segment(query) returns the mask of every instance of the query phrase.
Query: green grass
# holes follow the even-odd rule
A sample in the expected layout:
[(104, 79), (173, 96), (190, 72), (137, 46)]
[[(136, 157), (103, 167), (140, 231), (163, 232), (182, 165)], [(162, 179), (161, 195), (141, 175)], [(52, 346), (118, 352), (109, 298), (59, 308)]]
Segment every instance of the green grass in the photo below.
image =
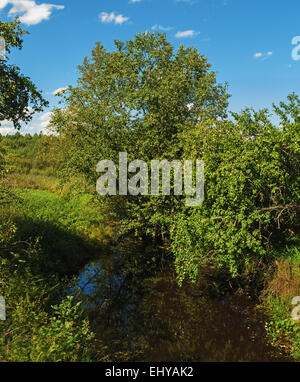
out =
[[(47, 191), (35, 190), (18, 190), (18, 197), (15, 202), (8, 206), (2, 208), (0, 221), (4, 226), (16, 226), (16, 233), (14, 239), (17, 244), (15, 251), (21, 254), (22, 261), (28, 261), (27, 246), (35, 247), (36, 257), (31, 257), (30, 262), (35, 272), (54, 273), (60, 275), (71, 275), (78, 272), (83, 266), (106, 253), (110, 242), (110, 227), (105, 224), (105, 218), (101, 214), (98, 206), (92, 195), (85, 194), (64, 198)], [(7, 251), (7, 257), (11, 258), (11, 251)]]
[(80, 195), (69, 200), (65, 200), (50, 192), (38, 190), (29, 190), (20, 194), (23, 200), (22, 207), (23, 213), (28, 217), (34, 218), (36, 220), (47, 221), (52, 223), (67, 230), (79, 233), (83, 233), (92, 229), (95, 230), (102, 230), (103, 220), (95, 202), (93, 202), (93, 196), (86, 194)]

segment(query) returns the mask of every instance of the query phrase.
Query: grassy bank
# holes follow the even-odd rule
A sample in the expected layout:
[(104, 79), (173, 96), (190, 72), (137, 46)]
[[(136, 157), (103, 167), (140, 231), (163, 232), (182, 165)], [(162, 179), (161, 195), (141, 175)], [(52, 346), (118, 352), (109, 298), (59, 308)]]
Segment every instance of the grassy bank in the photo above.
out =
[(300, 258), (299, 241), (294, 243), (279, 253), (275, 253), (279, 259), (275, 261), (274, 271), (269, 276), (269, 282), (267, 287), (263, 292), (262, 299), (264, 307), (269, 317), (269, 321), (266, 324), (266, 329), (268, 333), (270, 342), (276, 347), (283, 349), (287, 353), (291, 355), (295, 360), (300, 361), (300, 320), (296, 321), (292, 318), (292, 311), (296, 306), (292, 304), (293, 297), (300, 295)]

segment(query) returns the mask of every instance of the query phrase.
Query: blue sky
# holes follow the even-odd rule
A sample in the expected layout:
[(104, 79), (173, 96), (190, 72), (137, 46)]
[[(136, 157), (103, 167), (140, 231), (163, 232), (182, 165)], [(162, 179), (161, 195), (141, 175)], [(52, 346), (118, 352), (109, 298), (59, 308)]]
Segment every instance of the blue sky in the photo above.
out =
[[(36, 116), (30, 125), (22, 129), (23, 132), (37, 132), (46, 128), (50, 115), (51, 108), (57, 105), (58, 98), (53, 95), (55, 90), (76, 84), (77, 74), (77, 67), (91, 51), (96, 41), (100, 41), (108, 51), (114, 49), (113, 40), (128, 40), (138, 32), (155, 29), (166, 33), (169, 41), (176, 47), (182, 44), (194, 46), (207, 57), (217, 75), (218, 82), (229, 82), (230, 110), (238, 111), (247, 106), (257, 108), (271, 107), (272, 102), (278, 103), (292, 92), (300, 93), (300, 62), (292, 59), (292, 39), (296, 36), (300, 36), (300, 4), (299, 0), (143, 0), (42, 0), (0, 0), (0, 20), (11, 21), (14, 15), (19, 15), (25, 29), (31, 33), (25, 37), (23, 50), (14, 52), (11, 56), (11, 61), (21, 67), (23, 73), (31, 77), (50, 102), (50, 108), (43, 113)], [(7, 122), (0, 127), (0, 133), (4, 134), (13, 131)]]

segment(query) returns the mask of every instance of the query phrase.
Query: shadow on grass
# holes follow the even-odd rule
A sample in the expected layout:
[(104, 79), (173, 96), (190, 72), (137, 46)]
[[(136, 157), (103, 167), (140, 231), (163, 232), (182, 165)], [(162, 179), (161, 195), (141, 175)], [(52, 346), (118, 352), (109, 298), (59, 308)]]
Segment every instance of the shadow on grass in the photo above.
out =
[(60, 277), (75, 275), (88, 263), (97, 259), (109, 251), (108, 246), (103, 244), (96, 240), (88, 240), (81, 237), (76, 233), (58, 226), (48, 221), (42, 221), (29, 218), (17, 218), (15, 222), (18, 228), (14, 251), (20, 254), (22, 260), (28, 262), (33, 273), (44, 275), (45, 274), (55, 274)]

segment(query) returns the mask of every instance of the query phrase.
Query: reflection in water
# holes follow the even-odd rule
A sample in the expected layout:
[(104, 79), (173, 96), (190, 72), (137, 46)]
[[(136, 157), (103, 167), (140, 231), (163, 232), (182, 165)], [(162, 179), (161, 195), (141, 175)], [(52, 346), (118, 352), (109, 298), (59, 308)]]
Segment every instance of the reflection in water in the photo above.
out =
[[(110, 351), (119, 353), (121, 347), (130, 360), (156, 361), (230, 361), (251, 361), (255, 362), (266, 361), (285, 361), (289, 359), (266, 343), (264, 327), (265, 317), (255, 309), (255, 304), (247, 297), (242, 294), (229, 294), (217, 297), (212, 297), (200, 286), (186, 282), (182, 287), (178, 287), (175, 275), (165, 272), (152, 278), (135, 280), (123, 271), (116, 272), (120, 267), (115, 261), (114, 266), (104, 266), (105, 270), (98, 264), (94, 264), (88, 267), (81, 275), (78, 282), (82, 288), (86, 303), (90, 311), (91, 321), (95, 330), (103, 340), (110, 344)], [(116, 361), (120, 360), (120, 355), (112, 359)]]
[(267, 345), (264, 336), (264, 319), (255, 312), (254, 305), (247, 297), (237, 295), (224, 297), (220, 299), (210, 299), (201, 295), (201, 291), (190, 285), (179, 288), (173, 278), (153, 280), (149, 290), (150, 294), (144, 301), (144, 325), (149, 330), (147, 334), (153, 351), (149, 355), (148, 360), (155, 361), (231, 361), (276, 361), (284, 360), (282, 355), (276, 354), (271, 346)]

